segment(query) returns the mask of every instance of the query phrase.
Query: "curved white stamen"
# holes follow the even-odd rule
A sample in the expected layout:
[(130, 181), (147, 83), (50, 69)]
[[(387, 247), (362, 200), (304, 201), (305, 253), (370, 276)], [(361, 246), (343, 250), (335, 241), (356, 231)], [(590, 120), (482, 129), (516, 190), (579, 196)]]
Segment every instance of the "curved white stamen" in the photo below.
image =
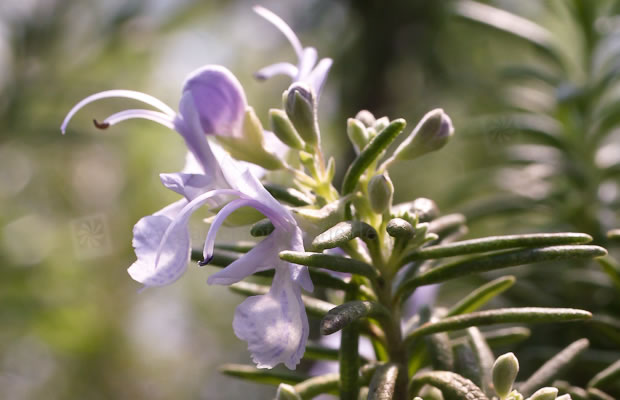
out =
[(271, 23), (284, 34), (291, 44), (295, 51), (299, 60), (303, 59), (302, 58), (303, 48), (297, 36), (284, 20), (269, 10), (263, 7), (259, 6), (254, 6), (253, 10), (262, 17)]
[(128, 98), (144, 102), (160, 110), (164, 113), (172, 117), (176, 116), (176, 112), (171, 108), (160, 100), (147, 94), (141, 92), (129, 90), (110, 90), (97, 93), (87, 97), (76, 104), (69, 112), (63, 121), (61, 127), (61, 131), (64, 135), (67, 126), (72, 117), (82, 108), (88, 104), (95, 101), (106, 98), (111, 98), (115, 97)]
[(298, 74), (298, 68), (292, 64), (287, 62), (282, 62), (280, 63), (276, 63), (265, 67), (261, 69), (254, 74), (257, 79), (261, 80), (265, 80), (279, 74), (286, 75), (294, 79)]
[(225, 206), (218, 212), (209, 229), (203, 248), (203, 253), (204, 261), (206, 262), (211, 259), (214, 249), (215, 240), (217, 232), (227, 217), (232, 213), (238, 209), (245, 206), (254, 206), (257, 201), (250, 199), (237, 199), (232, 201)]
[(318, 58), (318, 54), (315, 48), (311, 47), (308, 47), (303, 50), (303, 54), (301, 59), (299, 63), (299, 67), (298, 74), (295, 80), (298, 81), (305, 80), (307, 76), (309, 76)]
[(154, 268), (157, 268), (163, 247), (171, 233), (179, 224), (186, 223), (190, 215), (203, 205), (210, 199), (215, 196), (222, 195), (242, 196), (243, 193), (234, 189), (216, 189), (204, 193), (194, 199), (186, 205), (183, 208), (177, 215), (167, 228), (160, 242), (158, 247), (154, 265)]
[(131, 119), (140, 118), (150, 120), (156, 122), (173, 130), (175, 129), (174, 122), (174, 118), (166, 114), (157, 111), (138, 109), (132, 109), (128, 110), (125, 110), (114, 114), (106, 118), (102, 123), (111, 126), (123, 121)]

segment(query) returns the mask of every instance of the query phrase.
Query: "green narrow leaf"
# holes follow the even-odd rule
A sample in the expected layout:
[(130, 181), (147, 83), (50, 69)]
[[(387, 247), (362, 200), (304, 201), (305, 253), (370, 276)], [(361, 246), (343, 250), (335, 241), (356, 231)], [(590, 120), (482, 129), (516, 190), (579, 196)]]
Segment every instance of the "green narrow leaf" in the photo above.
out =
[(308, 379), (294, 386), (295, 390), (302, 400), (311, 399), (321, 394), (328, 393), (334, 393), (338, 391), (340, 376), (338, 373), (331, 373)]
[(455, 372), (475, 383), (476, 385), (480, 386), (481, 378), (481, 372), (479, 363), (475, 356), (471, 347), (467, 341), (458, 341), (458, 343), (454, 345), (453, 349), (455, 358), (454, 372)]
[(358, 184), (360, 178), (365, 171), (381, 154), (405, 128), (406, 124), (405, 120), (398, 119), (393, 121), (376, 136), (371, 141), (361, 152), (348, 169), (343, 180), (342, 191), (343, 196), (353, 192)]
[(267, 183), (263, 185), (267, 191), (275, 198), (296, 207), (306, 206), (312, 204), (312, 200), (308, 198), (305, 194), (295, 189), (286, 187), (271, 183)]
[(513, 276), (505, 276), (496, 279), (481, 286), (474, 290), (451, 308), (446, 315), (447, 317), (471, 312), (476, 310), (498, 295), (502, 293), (514, 285), (516, 278)]
[(608, 230), (607, 235), (608, 239), (613, 240), (620, 240), (620, 229), (614, 229), (609, 231)]
[(241, 253), (247, 253), (255, 247), (257, 243), (249, 241), (240, 241), (235, 243), (229, 243), (215, 244), (215, 249), (219, 250), (226, 251)]
[(441, 236), (447, 232), (453, 231), (466, 223), (466, 219), (464, 215), (457, 213), (453, 214), (448, 214), (435, 219), (429, 222), (428, 228), (428, 232), (437, 234)]
[(588, 383), (587, 387), (597, 387), (604, 386), (610, 383), (620, 382), (620, 359), (594, 376)]
[(355, 300), (341, 304), (329, 311), (321, 321), (320, 330), (322, 335), (329, 335), (342, 329), (353, 322), (365, 317), (380, 319), (389, 318), (389, 312), (385, 307), (380, 304), (375, 302)]
[(250, 234), (254, 237), (260, 237), (267, 236), (273, 232), (275, 228), (272, 222), (267, 217), (253, 224), (250, 230)]
[(512, 327), (500, 329), (484, 332), (484, 336), (489, 346), (493, 347), (497, 347), (517, 344), (527, 339), (531, 336), (531, 329), (524, 327)]
[(311, 360), (330, 360), (334, 361), (338, 360), (339, 354), (338, 349), (325, 347), (318, 344), (310, 342), (306, 344), (306, 349), (303, 358)]
[(619, 291), (620, 289), (620, 264), (616, 260), (609, 256), (597, 258), (597, 262), (602, 266), (603, 270), (609, 277), (612, 282)]
[[(336, 306), (328, 302), (304, 295), (302, 295), (302, 300), (309, 315), (321, 318), (325, 316), (328, 312)], [(250, 296), (257, 295), (263, 295), (269, 292), (270, 288), (269, 286), (241, 281), (229, 286), (232, 291), (241, 294)]]
[(426, 336), (425, 338), (426, 348), (429, 357), (435, 370), (454, 370), (454, 355), (449, 335), (444, 332)]
[(547, 30), (541, 26), (527, 19), (501, 9), (490, 6), (479, 2), (467, 0), (462, 0), (455, 3), (455, 13), (460, 16), (474, 22), (491, 27), (519, 38), (531, 44), (560, 66), (563, 64), (555, 45), (553, 35)]
[(243, 379), (263, 384), (273, 385), (277, 386), (281, 383), (294, 384), (301, 382), (308, 379), (308, 377), (304, 375), (286, 370), (272, 369), (259, 369), (252, 366), (239, 364), (226, 364), (219, 367), (219, 371), (225, 375)]
[(474, 257), (438, 266), (416, 276), (402, 283), (396, 291), (399, 295), (420, 286), (437, 283), (456, 278), (461, 276), (524, 264), (546, 261), (557, 261), (571, 259), (592, 258), (606, 255), (607, 251), (603, 248), (598, 246), (583, 245), (579, 246), (554, 246), (539, 248), (507, 251), (498, 253)]
[(391, 400), (393, 397), (395, 389), (397, 377), (398, 377), (399, 369), (397, 365), (393, 363), (389, 363), (381, 366), (377, 369), (373, 376), (369, 386), (368, 395), (367, 400)]
[(524, 382), (518, 385), (518, 390), (525, 396), (530, 396), (537, 389), (551, 383), (553, 379), (563, 372), (570, 364), (574, 362), (579, 355), (588, 348), (590, 342), (586, 339), (581, 339), (574, 342), (545, 363)]
[(539, 234), (509, 235), (488, 237), (432, 246), (427, 247), (405, 256), (405, 261), (410, 262), (415, 260), (440, 258), (494, 251), (525, 247), (537, 247), (574, 244), (583, 244), (593, 241), (590, 235), (579, 233), (541, 233)]
[(491, 372), (495, 359), (493, 354), (489, 346), (481, 332), (477, 327), (471, 327), (467, 329), (467, 333), (470, 339), (471, 348), (480, 367), (481, 372), (479, 385), (487, 395), (491, 396), (493, 392), (493, 387), (492, 383)]
[(460, 400), (464, 399), (471, 400), (488, 400), (488, 397), (484, 394), (480, 388), (471, 381), (455, 373), (446, 371), (421, 372), (414, 376), (410, 384), (409, 391), (409, 398), (418, 394), (424, 385), (431, 385), (441, 390), (446, 400)]
[(365, 241), (376, 241), (378, 237), (376, 230), (372, 226), (362, 221), (357, 220), (353, 221), (344, 221), (339, 223), (320, 234), (313, 241), (311, 246), (318, 251), (339, 247), (354, 239), (359, 237)]
[(361, 261), (349, 258), (338, 256), (319, 253), (288, 251), (282, 251), (280, 254), (280, 259), (305, 266), (329, 269), (334, 271), (351, 273), (361, 275), (373, 279), (378, 278), (378, 273), (373, 267)]
[(435, 322), (428, 322), (415, 329), (407, 336), (406, 341), (409, 343), (416, 338), (435, 333), (462, 329), (473, 326), (477, 326), (510, 323), (528, 323), (551, 322), (560, 322), (586, 320), (592, 318), (592, 314), (584, 310), (564, 308), (548, 308), (526, 307), (524, 308), (507, 308), (475, 312), (445, 318)]
[(570, 395), (573, 400), (587, 400), (588, 396), (587, 392), (583, 388), (572, 386), (569, 382), (556, 380), (554, 381), (552, 386), (558, 388), (560, 392), (566, 393)]

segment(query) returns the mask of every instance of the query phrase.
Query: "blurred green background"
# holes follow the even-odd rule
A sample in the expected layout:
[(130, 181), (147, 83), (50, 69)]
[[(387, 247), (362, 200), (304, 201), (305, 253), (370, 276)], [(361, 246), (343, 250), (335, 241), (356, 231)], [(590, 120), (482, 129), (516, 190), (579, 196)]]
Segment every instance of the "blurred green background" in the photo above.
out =
[[(160, 184), (158, 174), (182, 169), (185, 151), (179, 135), (146, 121), (129, 121), (105, 132), (97, 131), (91, 123), (131, 104), (118, 100), (100, 101), (79, 112), (63, 137), (58, 127), (70, 107), (91, 93), (109, 89), (130, 89), (150, 93), (176, 108), (185, 75), (204, 64), (223, 64), (232, 70), (243, 84), (249, 100), (267, 127), (266, 110), (277, 105), (289, 80), (280, 77), (261, 84), (251, 74), (274, 61), (294, 60), (293, 51), (279, 32), (251, 11), (252, 2), (181, 0), (5, 0), (0, 3), (0, 343), (0, 399), (165, 399), (194, 398), (199, 399), (271, 398), (275, 390), (220, 376), (216, 366), (226, 362), (250, 362), (244, 343), (234, 337), (231, 325), (234, 307), (242, 300), (224, 288), (205, 285), (210, 269), (193, 268), (173, 286), (138, 293), (139, 285), (130, 279), (125, 270), (132, 263), (131, 228), (138, 219), (177, 199)], [(354, 154), (347, 141), (345, 119), (365, 107), (378, 116), (405, 117), (412, 128), (426, 111), (441, 106), (452, 116), (457, 131), (454, 140), (442, 151), (402, 165), (391, 171), (397, 202), (421, 196), (433, 198), (444, 212), (476, 208), (470, 202), (495, 196), (501, 188), (495, 172), (506, 163), (505, 148), (528, 140), (515, 129), (504, 129), (501, 118), (476, 130), (473, 117), (502, 112), (508, 108), (506, 80), (498, 71), (510, 62), (538, 63), (538, 50), (524, 42), (469, 23), (453, 15), (450, 1), (297, 0), (284, 2), (266, 1), (260, 3), (286, 19), (305, 45), (317, 46), (320, 57), (333, 57), (335, 62), (320, 102), (320, 121), (327, 153), (336, 157), (339, 177)], [(587, 230), (548, 211), (554, 206), (537, 201), (501, 217), (472, 218), (471, 236), (551, 230)], [(580, 48), (577, 26), (545, 1), (498, 1), (487, 2), (535, 20), (565, 39), (567, 49)], [(606, 277), (592, 265), (594, 282), (585, 292), (573, 293), (571, 306), (580, 306), (581, 298), (603, 292), (592, 306), (617, 310), (618, 302)], [(618, 183), (603, 192), (604, 226), (617, 224)], [(503, 178), (503, 183), (532, 190), (532, 181), (518, 171)], [(209, 228), (196, 220), (193, 233), (197, 244)], [(222, 240), (238, 238), (245, 229), (219, 235)], [(537, 290), (542, 281), (528, 281), (522, 287)], [(610, 16), (617, 11), (615, 2), (606, 2)], [(453, 288), (460, 294), (469, 287), (461, 283)], [(620, 345), (609, 341), (602, 344), (617, 351)], [(582, 75), (575, 73), (575, 83), (583, 82)], [(546, 180), (540, 182), (544, 198)]]

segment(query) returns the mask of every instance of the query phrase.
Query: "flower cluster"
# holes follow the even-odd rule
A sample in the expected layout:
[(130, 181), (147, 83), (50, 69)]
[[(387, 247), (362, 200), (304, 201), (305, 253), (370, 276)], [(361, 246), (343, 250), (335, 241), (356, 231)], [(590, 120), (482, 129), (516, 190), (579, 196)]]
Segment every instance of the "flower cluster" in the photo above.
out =
[[(190, 260), (191, 246), (188, 224), (190, 216), (201, 207), (218, 210), (205, 239), (202, 266), (212, 259), (217, 231), (229, 215), (242, 207), (252, 207), (269, 219), (274, 228), (273, 232), (241, 258), (209, 277), (208, 284), (230, 285), (260, 271), (275, 269), (275, 274), (270, 291), (264, 295), (249, 297), (236, 309), (233, 326), (236, 335), (247, 342), (253, 358), (259, 368), (270, 368), (281, 362), (293, 370), (304, 353), (309, 330), (306, 312), (301, 299), (301, 289), (312, 291), (313, 285), (306, 267), (281, 260), (278, 255), (282, 250), (304, 251), (302, 233), (292, 213), (267, 191), (245, 163), (234, 159), (219, 147), (209, 142), (208, 136), (219, 136), (225, 148), (232, 149), (232, 154), (270, 169), (283, 168), (283, 161), (267, 149), (279, 140), (262, 128), (247, 100), (241, 84), (231, 72), (222, 66), (208, 65), (190, 74), (183, 86), (178, 113), (159, 100), (147, 94), (126, 90), (113, 90), (97, 93), (82, 100), (70, 110), (60, 128), (63, 133), (75, 113), (88, 104), (103, 98), (119, 97), (138, 100), (156, 109), (130, 109), (113, 114), (102, 122), (94, 121), (97, 128), (104, 129), (129, 119), (142, 118), (156, 122), (178, 132), (185, 141), (188, 151), (185, 168), (180, 172), (159, 175), (164, 186), (184, 197), (137, 222), (133, 231), (133, 243), (137, 259), (128, 269), (130, 276), (147, 287), (168, 285), (180, 278), (185, 271)], [(292, 44), (299, 58), (297, 66), (287, 63), (277, 63), (259, 71), (256, 76), (265, 79), (277, 74), (286, 74), (313, 95), (320, 92), (331, 64), (331, 59), (323, 59), (316, 66), (317, 52), (313, 47), (303, 48), (290, 27), (276, 15), (261, 7), (256, 7), (255, 11), (278, 28)], [(238, 152), (242, 141), (259, 144), (247, 152)]]

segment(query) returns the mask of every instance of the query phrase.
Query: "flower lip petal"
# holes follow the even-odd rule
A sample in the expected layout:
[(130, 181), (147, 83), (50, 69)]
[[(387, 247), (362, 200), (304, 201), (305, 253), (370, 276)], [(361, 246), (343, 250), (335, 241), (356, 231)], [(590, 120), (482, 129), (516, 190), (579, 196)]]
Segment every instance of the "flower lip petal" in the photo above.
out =
[(74, 115), (82, 108), (90, 103), (101, 99), (118, 97), (138, 100), (150, 105), (158, 109), (169, 116), (173, 117), (177, 114), (174, 110), (157, 98), (141, 92), (129, 90), (107, 90), (88, 96), (76, 104), (69, 112), (66, 116), (61, 126), (61, 131), (64, 135), (66, 131), (66, 127)]
[(287, 23), (281, 18), (277, 15), (271, 11), (261, 6), (254, 6), (253, 10), (262, 17), (271, 23), (288, 39), (297, 55), (299, 61), (302, 59), (303, 51), (303, 47), (297, 36)]
[(217, 189), (206, 192), (197, 197), (186, 205), (183, 208), (173, 220), (167, 228), (160, 241), (155, 260), (155, 268), (158, 265), (163, 248), (168, 239), (174, 230), (180, 225), (186, 225), (191, 214), (215, 196), (224, 195), (228, 195), (239, 196), (243, 194), (238, 191), (233, 189)]
[[(181, 114), (185, 117), (188, 112), (197, 113), (203, 133), (231, 136), (237, 136), (241, 135), (247, 102), (243, 88), (235, 76), (227, 68), (217, 65), (207, 65), (191, 73), (184, 83), (183, 92), (185, 98), (186, 93), (191, 93), (192, 103), (182, 101), (180, 107)], [(196, 111), (186, 109), (192, 106)]]

